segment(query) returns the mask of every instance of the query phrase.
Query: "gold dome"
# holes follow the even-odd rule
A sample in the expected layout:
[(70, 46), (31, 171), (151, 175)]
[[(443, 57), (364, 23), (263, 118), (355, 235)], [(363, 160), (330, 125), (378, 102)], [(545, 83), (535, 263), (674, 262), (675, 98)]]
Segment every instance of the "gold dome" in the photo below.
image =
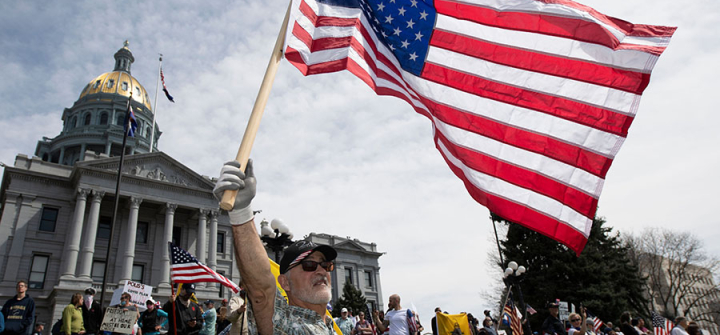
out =
[(101, 75), (89, 82), (82, 92), (78, 100), (90, 95), (101, 93), (116, 94), (126, 97), (130, 96), (130, 91), (133, 90), (132, 98), (137, 102), (144, 105), (150, 110), (152, 110), (148, 93), (138, 80), (126, 72), (122, 71), (113, 71)]

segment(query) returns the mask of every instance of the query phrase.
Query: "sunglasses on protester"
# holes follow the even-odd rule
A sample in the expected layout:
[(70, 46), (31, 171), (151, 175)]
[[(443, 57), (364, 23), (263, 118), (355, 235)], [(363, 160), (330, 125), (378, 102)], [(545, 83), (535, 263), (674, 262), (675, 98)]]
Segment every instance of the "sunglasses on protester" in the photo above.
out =
[(581, 319), (571, 319), (571, 322), (581, 321)]
[(309, 260), (304, 260), (289, 268), (288, 267), (288, 271), (293, 268), (299, 265), (302, 266), (302, 269), (307, 272), (312, 272), (317, 270), (318, 265), (320, 266), (328, 272), (332, 272), (334, 269), (334, 262), (330, 261), (326, 261), (320, 262)]

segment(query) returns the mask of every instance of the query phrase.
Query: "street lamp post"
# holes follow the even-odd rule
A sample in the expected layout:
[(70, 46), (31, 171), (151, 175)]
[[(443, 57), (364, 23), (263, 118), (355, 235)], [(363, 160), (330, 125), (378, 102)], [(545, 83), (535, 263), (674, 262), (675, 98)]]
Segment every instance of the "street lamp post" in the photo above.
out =
[[(507, 287), (510, 292), (513, 286), (517, 287), (519, 301), (523, 320), (527, 321), (527, 310), (526, 306), (524, 302), (522, 291), (520, 286), (520, 282), (524, 281), (526, 274), (526, 268), (523, 266), (518, 266), (517, 262), (511, 260), (504, 272), (504, 276), (503, 280)], [(526, 326), (525, 334), (532, 334), (529, 322), (525, 322)]]
[(283, 223), (281, 219), (273, 219), (270, 223), (265, 219), (263, 219), (260, 224), (261, 228), (261, 239), (275, 254), (275, 262), (279, 264), (280, 262), (280, 252), (286, 247), (292, 244), (293, 235), (290, 231), (288, 226)]

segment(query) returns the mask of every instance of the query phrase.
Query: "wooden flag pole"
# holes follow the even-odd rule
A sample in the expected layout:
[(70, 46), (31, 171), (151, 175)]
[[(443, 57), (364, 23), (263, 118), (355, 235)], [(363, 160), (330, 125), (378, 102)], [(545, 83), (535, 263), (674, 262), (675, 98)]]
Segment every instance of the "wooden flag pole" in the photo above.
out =
[[(259, 126), (272, 86), (278, 67), (283, 55), (284, 36), (288, 25), (289, 17), (292, 1), (291, 0), (288, 6), (285, 17), (278, 36), (268, 65), (251, 114), (240, 146), (235, 160), (241, 164), (240, 170), (244, 171), (246, 167), (250, 154)], [(223, 195), (220, 206), (223, 210), (232, 210), (237, 192), (236, 190), (227, 190)]]

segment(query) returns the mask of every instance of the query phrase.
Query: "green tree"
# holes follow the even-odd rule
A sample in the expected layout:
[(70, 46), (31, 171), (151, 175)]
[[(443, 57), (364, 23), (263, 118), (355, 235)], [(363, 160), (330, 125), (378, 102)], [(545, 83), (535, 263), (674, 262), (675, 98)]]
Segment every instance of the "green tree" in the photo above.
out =
[[(612, 228), (604, 226), (606, 221), (602, 218), (595, 218), (586, 247), (578, 258), (573, 251), (563, 245), (545, 236), (517, 224), (510, 224), (501, 218), (493, 215), (493, 221), (502, 221), (509, 225), (506, 239), (501, 242), (501, 250), (506, 263), (512, 260), (527, 268), (526, 278), (521, 285), (526, 302), (540, 312), (529, 319), (534, 330), (539, 330), (542, 323), (548, 315), (548, 311), (544, 308), (546, 303), (557, 298), (573, 304), (577, 307), (581, 303), (592, 313), (606, 322), (611, 321), (617, 325), (621, 312), (630, 311), (637, 315), (648, 316), (647, 301), (643, 296), (644, 280), (628, 257), (628, 249), (622, 242), (618, 233), (612, 233)], [(500, 266), (505, 269), (507, 263)]]
[(339, 317), (342, 308), (347, 308), (353, 315), (357, 315), (361, 311), (367, 313), (367, 301), (361, 291), (348, 281), (346, 281), (343, 289), (343, 293), (341, 298), (336, 301), (333, 305), (333, 309), (332, 314), (335, 317)]

